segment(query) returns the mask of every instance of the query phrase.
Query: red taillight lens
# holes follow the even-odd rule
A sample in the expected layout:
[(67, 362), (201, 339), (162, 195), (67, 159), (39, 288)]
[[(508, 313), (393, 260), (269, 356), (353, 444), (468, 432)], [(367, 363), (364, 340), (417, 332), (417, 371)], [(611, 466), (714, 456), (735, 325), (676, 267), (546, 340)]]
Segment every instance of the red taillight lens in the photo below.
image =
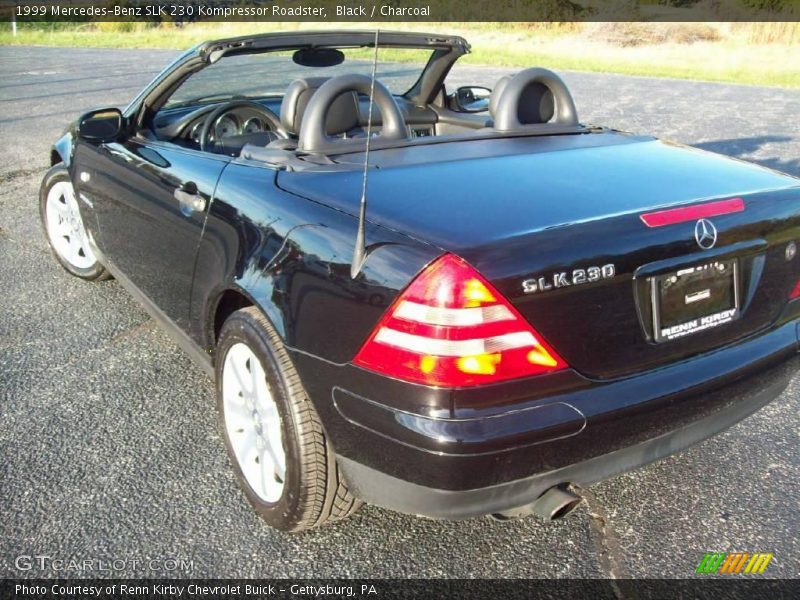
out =
[(800, 279), (793, 288), (791, 292), (790, 291), (789, 299), (795, 299), (799, 297), (800, 297)]
[(389, 309), (355, 357), (354, 364), (402, 380), (446, 387), (472, 386), (555, 371), (568, 367), (566, 362), (558, 356), (506, 300), (466, 262), (448, 253), (432, 263), (414, 280)]

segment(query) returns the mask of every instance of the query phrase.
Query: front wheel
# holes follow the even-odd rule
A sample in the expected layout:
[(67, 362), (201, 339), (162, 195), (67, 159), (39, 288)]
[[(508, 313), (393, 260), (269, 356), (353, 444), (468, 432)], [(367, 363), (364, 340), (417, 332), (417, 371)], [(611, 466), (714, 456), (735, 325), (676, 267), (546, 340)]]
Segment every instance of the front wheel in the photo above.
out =
[(342, 519), (356, 511), (363, 503), (351, 495), (340, 474), (335, 455), (326, 436), (316, 411), (307, 396), (280, 338), (263, 315), (254, 306), (234, 312), (223, 325), (217, 350), (216, 367), (217, 400), (227, 449), (237, 478), (248, 500), (269, 525), (283, 531), (299, 531)]
[(88, 280), (108, 279), (109, 274), (92, 251), (79, 209), (77, 198), (67, 170), (63, 165), (56, 165), (47, 172), (42, 183), (40, 191), (40, 216), (43, 228), (50, 246), (56, 258), (63, 268), (75, 276)]

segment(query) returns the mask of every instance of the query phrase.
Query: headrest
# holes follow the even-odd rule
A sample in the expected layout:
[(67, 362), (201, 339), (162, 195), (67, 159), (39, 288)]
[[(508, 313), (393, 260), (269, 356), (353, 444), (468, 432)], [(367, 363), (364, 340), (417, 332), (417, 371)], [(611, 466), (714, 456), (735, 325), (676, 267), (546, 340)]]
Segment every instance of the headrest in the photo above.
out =
[[(547, 86), (539, 82), (531, 82), (523, 88), (519, 98), (517, 119), (523, 125), (549, 122), (554, 113), (554, 99), (553, 94)], [(491, 117), (495, 119), (500, 101), (500, 97), (513, 77), (508, 74), (497, 81), (490, 97), (489, 110)]]
[[(326, 82), (329, 78), (319, 77), (295, 79), (289, 86), (281, 104), (280, 116), (282, 127), (289, 133), (295, 135), (299, 134), (303, 117), (308, 103), (312, 96), (322, 84)], [(335, 100), (328, 115), (326, 123), (326, 130), (329, 135), (338, 135), (359, 126), (358, 98), (355, 93), (345, 93)]]
[(356, 138), (342, 139), (330, 136), (328, 122), (338, 100), (343, 96), (353, 96), (358, 102), (358, 94), (366, 95), (373, 94), (374, 103), (372, 118), (376, 112), (381, 115), (380, 133), (373, 143), (384, 146), (409, 137), (409, 132), (402, 113), (393, 95), (380, 81), (361, 74), (350, 73), (334, 77), (322, 84), (307, 105), (298, 140), (298, 150), (307, 153), (342, 153), (346, 151), (359, 152), (364, 149), (369, 138)]
[(551, 122), (558, 125), (571, 126), (578, 125), (577, 111), (570, 93), (563, 81), (554, 72), (541, 68), (531, 68), (518, 73), (513, 77), (505, 77), (498, 81), (490, 101), (490, 109), (495, 129), (501, 131), (525, 130), (527, 126), (533, 126)]
[(554, 114), (554, 97), (552, 91), (545, 84), (538, 82), (532, 82), (525, 87), (520, 95), (517, 117), (521, 125), (545, 123), (551, 120)]

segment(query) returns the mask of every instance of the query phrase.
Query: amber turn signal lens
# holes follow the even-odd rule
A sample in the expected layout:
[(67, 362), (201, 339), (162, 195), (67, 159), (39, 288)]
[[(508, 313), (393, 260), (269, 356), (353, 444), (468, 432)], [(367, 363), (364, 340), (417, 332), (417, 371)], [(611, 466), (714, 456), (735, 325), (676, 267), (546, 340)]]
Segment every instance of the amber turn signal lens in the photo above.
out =
[(465, 373), (492, 375), (496, 373), (496, 366), (501, 360), (501, 354), (482, 354), (473, 356), (461, 357), (457, 359), (457, 366), (459, 370)]

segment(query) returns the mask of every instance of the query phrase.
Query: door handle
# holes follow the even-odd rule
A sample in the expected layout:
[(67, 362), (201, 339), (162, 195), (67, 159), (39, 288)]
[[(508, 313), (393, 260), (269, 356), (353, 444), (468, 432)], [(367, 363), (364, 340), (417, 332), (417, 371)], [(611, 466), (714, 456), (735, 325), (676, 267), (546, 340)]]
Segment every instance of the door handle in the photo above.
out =
[(180, 205), (181, 211), (184, 215), (188, 216), (195, 212), (200, 212), (205, 210), (206, 204), (206, 200), (201, 196), (195, 183), (190, 181), (185, 183), (174, 190), (174, 196)]

